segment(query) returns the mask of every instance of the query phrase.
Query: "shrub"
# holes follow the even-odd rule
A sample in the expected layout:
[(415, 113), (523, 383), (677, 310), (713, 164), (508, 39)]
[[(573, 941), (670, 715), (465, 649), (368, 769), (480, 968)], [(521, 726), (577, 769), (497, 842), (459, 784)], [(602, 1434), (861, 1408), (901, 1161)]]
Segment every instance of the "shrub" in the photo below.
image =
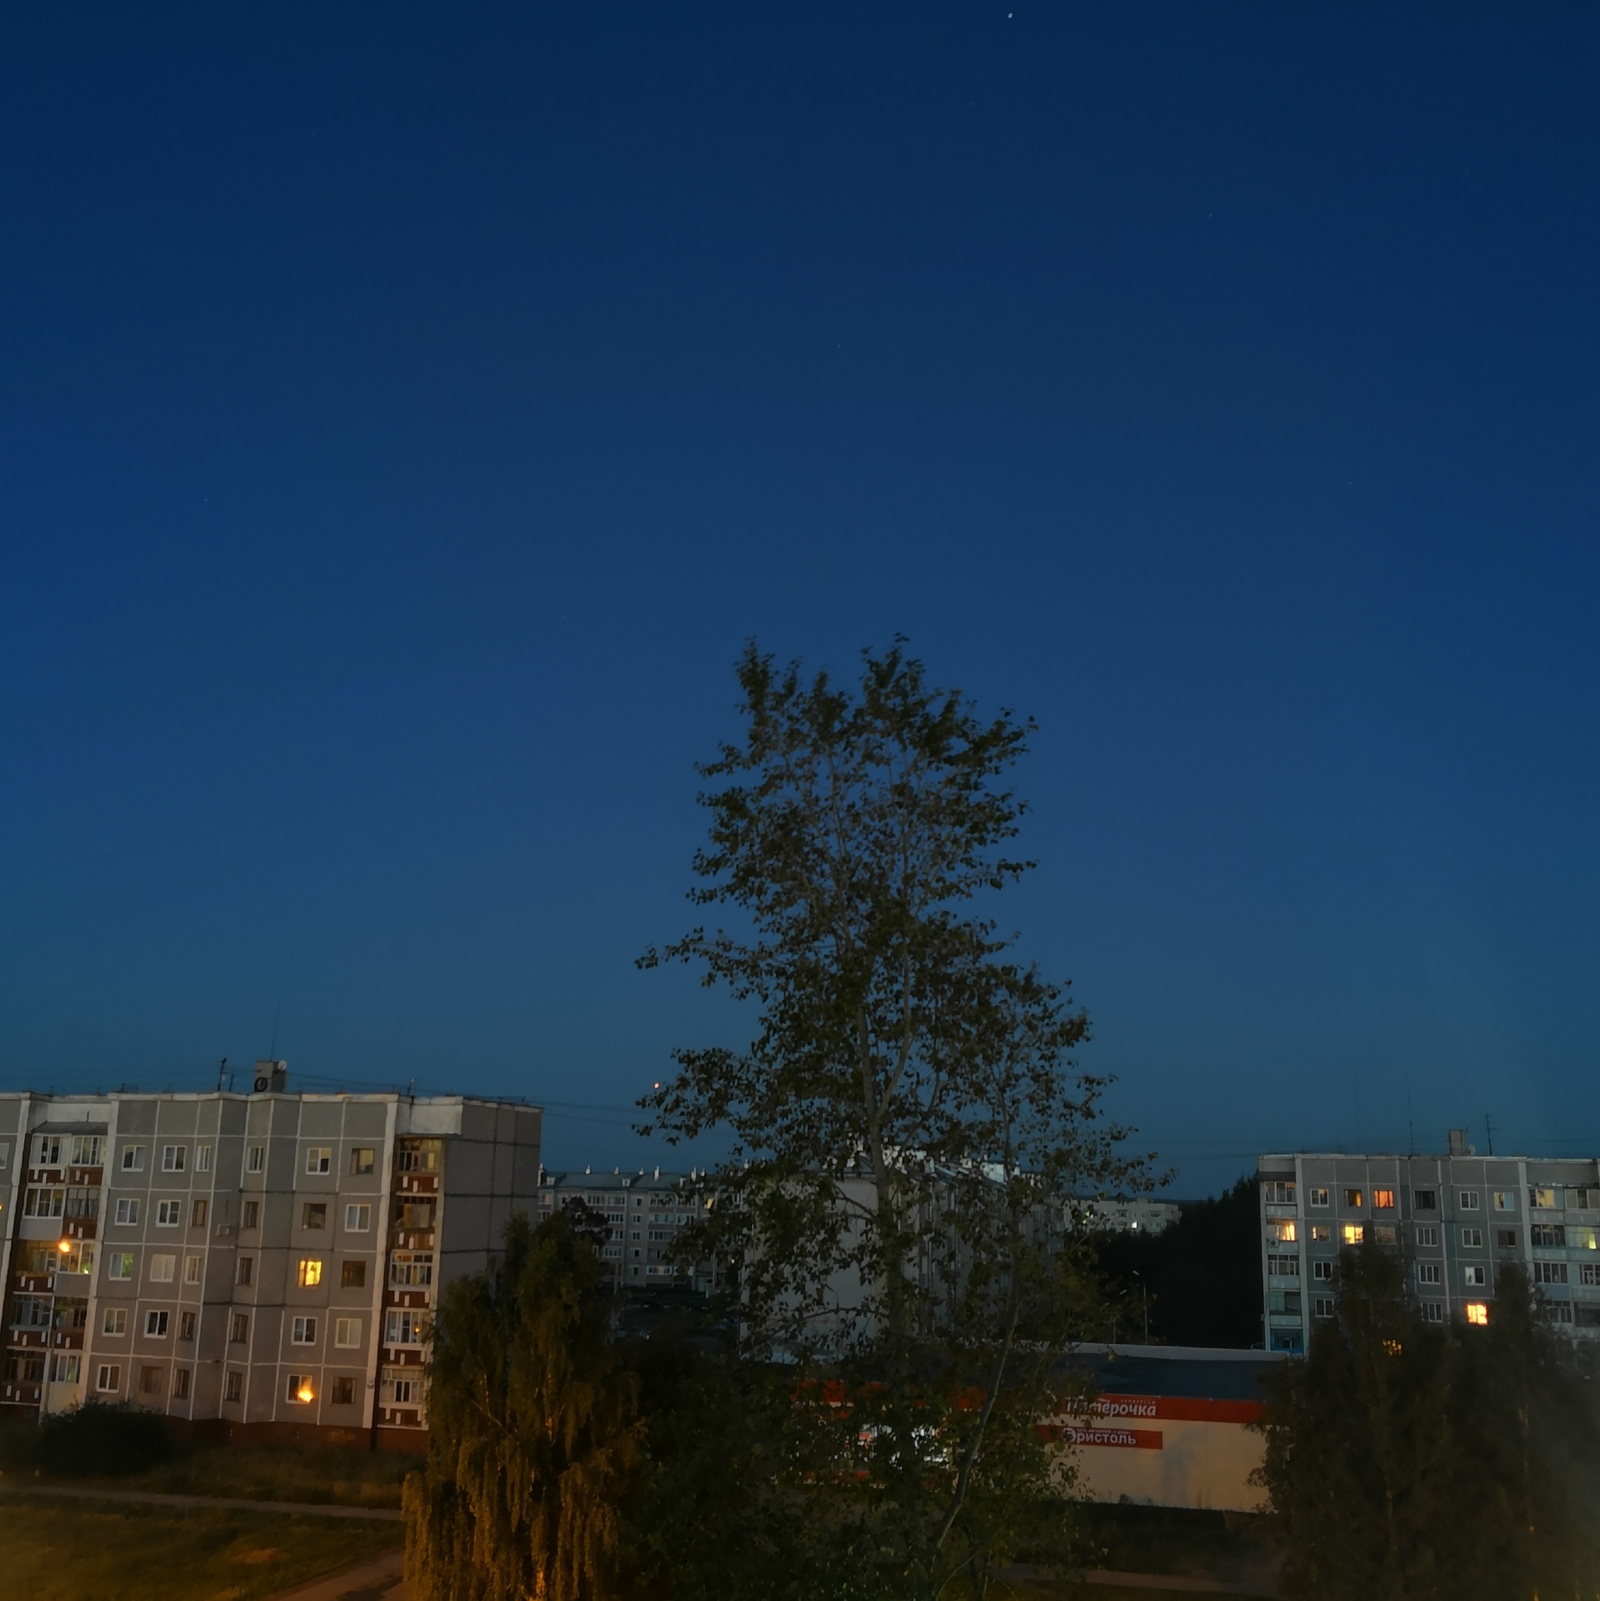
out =
[(117, 1476), (140, 1472), (176, 1454), (176, 1442), (161, 1416), (126, 1405), (107, 1405), (91, 1400), (72, 1410), (45, 1418), (38, 1431), (37, 1461), (44, 1472), (65, 1476)]

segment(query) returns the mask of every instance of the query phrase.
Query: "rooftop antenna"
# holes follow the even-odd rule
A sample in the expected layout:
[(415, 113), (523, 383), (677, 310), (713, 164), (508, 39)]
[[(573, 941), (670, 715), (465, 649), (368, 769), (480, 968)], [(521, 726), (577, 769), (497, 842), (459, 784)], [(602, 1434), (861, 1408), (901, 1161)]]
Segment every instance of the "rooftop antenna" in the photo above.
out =
[(216, 1092), (221, 1093), (223, 1086), (223, 1081), (227, 1068), (227, 1059), (225, 1055), (219, 1061), (217, 1072)]
[(1492, 1128), (1489, 1114), (1486, 1112), (1484, 1116), (1486, 1135), (1486, 1140), (1488, 1155), (1493, 1157)]

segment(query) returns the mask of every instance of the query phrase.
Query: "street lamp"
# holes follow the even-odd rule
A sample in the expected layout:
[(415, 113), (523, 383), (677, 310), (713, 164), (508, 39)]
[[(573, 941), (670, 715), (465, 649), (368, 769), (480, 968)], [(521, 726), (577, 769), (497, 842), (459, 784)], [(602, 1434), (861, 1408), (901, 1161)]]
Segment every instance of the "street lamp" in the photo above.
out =
[(1138, 1270), (1131, 1270), (1134, 1277), (1139, 1280), (1141, 1291), (1143, 1319), (1143, 1342), (1147, 1347), (1149, 1343), (1148, 1316), (1148, 1297), (1146, 1284)]

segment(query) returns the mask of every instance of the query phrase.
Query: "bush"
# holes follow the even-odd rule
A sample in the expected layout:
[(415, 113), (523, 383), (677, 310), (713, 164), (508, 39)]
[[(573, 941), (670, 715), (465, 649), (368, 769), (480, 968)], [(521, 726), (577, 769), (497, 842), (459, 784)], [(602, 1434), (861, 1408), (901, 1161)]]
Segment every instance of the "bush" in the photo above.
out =
[(91, 1400), (76, 1409), (47, 1417), (38, 1428), (37, 1460), (44, 1472), (68, 1477), (117, 1476), (140, 1472), (176, 1455), (176, 1442), (161, 1416), (126, 1405), (107, 1405)]

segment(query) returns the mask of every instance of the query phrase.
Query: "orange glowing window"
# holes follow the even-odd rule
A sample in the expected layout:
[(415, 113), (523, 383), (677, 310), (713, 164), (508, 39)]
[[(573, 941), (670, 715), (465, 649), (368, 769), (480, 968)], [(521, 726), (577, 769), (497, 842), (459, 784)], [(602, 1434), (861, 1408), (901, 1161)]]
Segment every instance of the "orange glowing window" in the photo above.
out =
[(1485, 1302), (1466, 1303), (1465, 1311), (1466, 1318), (1469, 1324), (1480, 1326), (1486, 1326), (1488, 1322), (1488, 1308)]
[(298, 1283), (300, 1287), (314, 1287), (320, 1284), (323, 1265), (322, 1261), (317, 1259), (301, 1259), (298, 1266)]
[(1395, 1205), (1395, 1193), (1393, 1189), (1378, 1188), (1373, 1191), (1373, 1205), (1375, 1209), (1393, 1209)]

